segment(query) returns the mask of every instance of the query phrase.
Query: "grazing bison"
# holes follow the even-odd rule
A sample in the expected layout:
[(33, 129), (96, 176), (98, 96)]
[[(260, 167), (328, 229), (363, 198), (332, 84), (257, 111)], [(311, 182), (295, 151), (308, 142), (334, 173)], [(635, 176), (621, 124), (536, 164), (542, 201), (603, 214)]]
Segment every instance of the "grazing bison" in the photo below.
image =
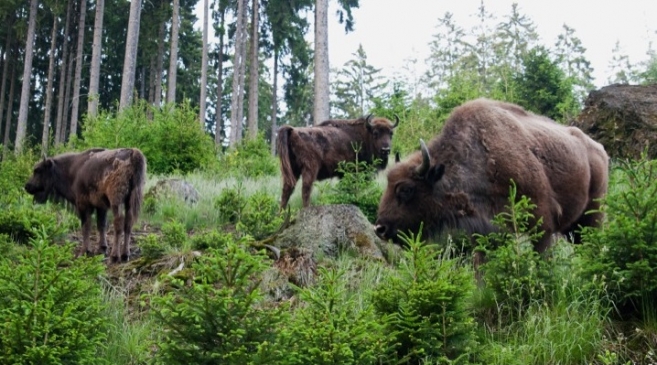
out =
[[(355, 120), (329, 120), (322, 122), (319, 126), (294, 128), (286, 125), (279, 128), (277, 143), (283, 181), (281, 208), (285, 208), (300, 176), (303, 178), (302, 195), (304, 208), (309, 205), (313, 181), (326, 179), (341, 175), (336, 170), (340, 161), (365, 161), (372, 164), (375, 159), (380, 159), (376, 169), (384, 169), (387, 165), (393, 131), (398, 124), (398, 118), (394, 124), (386, 118), (373, 118), (369, 115)], [(355, 148), (359, 148), (357, 155)]]
[[(142, 152), (137, 149), (124, 148), (111, 150), (101, 149), (91, 149), (78, 153), (67, 153), (44, 159), (36, 164), (32, 174), (24, 189), (34, 197), (35, 202), (42, 203), (49, 199), (64, 199), (73, 205), (81, 221), (83, 237), (82, 253), (93, 253), (89, 248), (89, 238), (91, 226), (91, 216), (95, 209), (99, 234), (99, 251), (103, 252), (107, 249), (106, 234), (106, 221), (108, 208), (112, 210), (114, 220), (115, 238), (111, 253), (111, 261), (127, 260), (130, 254), (129, 245), (132, 227), (138, 217), (143, 198), (146, 170), (146, 160)], [(122, 232), (124, 234), (122, 248), (120, 242)]]
[(514, 180), (519, 195), (527, 195), (536, 206), (534, 216), (544, 218), (540, 227), (545, 233), (534, 247), (541, 253), (551, 244), (551, 235), (558, 232), (572, 236), (575, 242), (579, 242), (578, 226), (598, 226), (603, 213), (586, 214), (591, 210), (597, 210), (601, 204), (596, 200), (606, 194), (608, 179), (608, 157), (602, 145), (594, 141), (577, 128), (562, 126), (547, 118), (535, 115), (516, 105), (484, 99), (477, 99), (456, 108), (447, 120), (441, 133), (430, 142), (428, 147), (422, 142), (421, 152), (416, 152), (404, 161), (397, 164), (389, 171), (387, 189), (381, 199), (375, 229), (381, 238), (396, 240), (398, 232), (419, 232), (420, 222), (424, 222), (424, 233), (433, 236), (452, 231), (486, 234), (494, 230), (491, 218), (504, 210), (508, 202), (510, 180)]

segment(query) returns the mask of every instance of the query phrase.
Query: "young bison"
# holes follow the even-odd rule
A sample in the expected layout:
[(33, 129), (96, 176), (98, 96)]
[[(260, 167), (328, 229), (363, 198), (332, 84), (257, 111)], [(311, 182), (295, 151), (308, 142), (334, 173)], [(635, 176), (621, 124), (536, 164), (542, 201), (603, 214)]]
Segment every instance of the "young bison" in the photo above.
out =
[(422, 142), (421, 152), (416, 152), (404, 161), (394, 166), (388, 173), (388, 184), (380, 203), (375, 230), (384, 239), (397, 239), (398, 232), (419, 232), (420, 222), (424, 222), (425, 235), (436, 235), (454, 230), (469, 233), (487, 234), (493, 230), (492, 219), (508, 205), (509, 186), (511, 179), (516, 183), (518, 195), (527, 195), (535, 205), (534, 216), (543, 219), (540, 228), (546, 233), (534, 246), (541, 253), (551, 244), (551, 234), (559, 232), (573, 237), (575, 242), (580, 242), (578, 226), (599, 226), (602, 216), (598, 199), (606, 193), (608, 181), (608, 157), (603, 147), (576, 128), (560, 125), (547, 118), (535, 115), (516, 105), (479, 98), (456, 108), (447, 120), (441, 133), (430, 142), (428, 147)]
[[(106, 226), (107, 210), (113, 210), (115, 237), (111, 253), (111, 261), (128, 260), (130, 252), (129, 248), (132, 226), (138, 217), (143, 199), (143, 191), (146, 174), (146, 159), (140, 150), (127, 148), (110, 150), (96, 148), (77, 153), (67, 153), (44, 159), (36, 164), (32, 174), (24, 189), (34, 197), (35, 202), (42, 203), (49, 199), (64, 199), (73, 205), (81, 221), (83, 237), (81, 253), (94, 254), (89, 248), (89, 238), (91, 226), (91, 214), (96, 211), (97, 227), (99, 233), (98, 251), (105, 253), (107, 247), (106, 236)], [(120, 239), (124, 234), (122, 247)]]
[[(372, 164), (376, 158), (380, 160), (377, 169), (384, 169), (387, 165), (393, 131), (398, 124), (398, 119), (394, 124), (386, 118), (374, 118), (369, 116), (353, 120), (330, 120), (322, 122), (319, 126), (294, 128), (286, 125), (280, 127), (277, 139), (277, 147), (280, 159), (283, 184), (281, 203), (281, 209), (286, 207), (299, 177), (303, 177), (302, 198), (304, 208), (309, 205), (312, 186), (315, 181), (331, 178), (340, 175), (337, 169), (339, 162), (344, 161), (352, 162), (358, 160)], [(360, 148), (357, 155), (355, 148)]]

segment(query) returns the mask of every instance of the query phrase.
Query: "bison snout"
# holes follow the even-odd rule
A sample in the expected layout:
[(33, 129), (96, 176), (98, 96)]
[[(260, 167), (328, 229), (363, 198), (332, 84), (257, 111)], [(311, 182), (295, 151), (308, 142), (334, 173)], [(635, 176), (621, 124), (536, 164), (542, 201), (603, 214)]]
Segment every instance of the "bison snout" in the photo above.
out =
[(394, 234), (394, 230), (389, 226), (385, 224), (381, 224), (379, 223), (375, 225), (375, 233), (381, 238), (386, 240), (391, 238)]
[(36, 188), (31, 184), (30, 183), (26, 183), (24, 187), (24, 189), (27, 193), (32, 194), (34, 194), (36, 192)]
[(382, 147), (381, 150), (382, 153), (386, 154), (386, 155), (390, 153), (391, 148), (389, 147)]

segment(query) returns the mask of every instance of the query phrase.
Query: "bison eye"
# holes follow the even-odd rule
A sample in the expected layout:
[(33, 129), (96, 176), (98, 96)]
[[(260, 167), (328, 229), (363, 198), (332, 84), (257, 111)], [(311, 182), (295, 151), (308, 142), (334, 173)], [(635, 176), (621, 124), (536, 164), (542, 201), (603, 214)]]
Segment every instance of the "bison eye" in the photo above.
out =
[(405, 184), (397, 187), (396, 191), (397, 197), (401, 202), (406, 202), (410, 200), (413, 196), (415, 192), (415, 187), (411, 185), (407, 185)]

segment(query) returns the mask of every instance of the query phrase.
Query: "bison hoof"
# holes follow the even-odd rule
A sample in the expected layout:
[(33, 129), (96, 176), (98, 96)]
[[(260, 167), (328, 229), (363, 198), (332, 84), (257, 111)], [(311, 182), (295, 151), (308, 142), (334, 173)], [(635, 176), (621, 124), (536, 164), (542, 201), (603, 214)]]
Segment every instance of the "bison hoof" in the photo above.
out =
[(116, 256), (110, 256), (110, 263), (112, 264), (116, 263), (120, 263), (121, 261), (120, 257)]
[(128, 262), (130, 258), (130, 256), (126, 254), (122, 254), (124, 255), (121, 255), (121, 261), (124, 262)]

